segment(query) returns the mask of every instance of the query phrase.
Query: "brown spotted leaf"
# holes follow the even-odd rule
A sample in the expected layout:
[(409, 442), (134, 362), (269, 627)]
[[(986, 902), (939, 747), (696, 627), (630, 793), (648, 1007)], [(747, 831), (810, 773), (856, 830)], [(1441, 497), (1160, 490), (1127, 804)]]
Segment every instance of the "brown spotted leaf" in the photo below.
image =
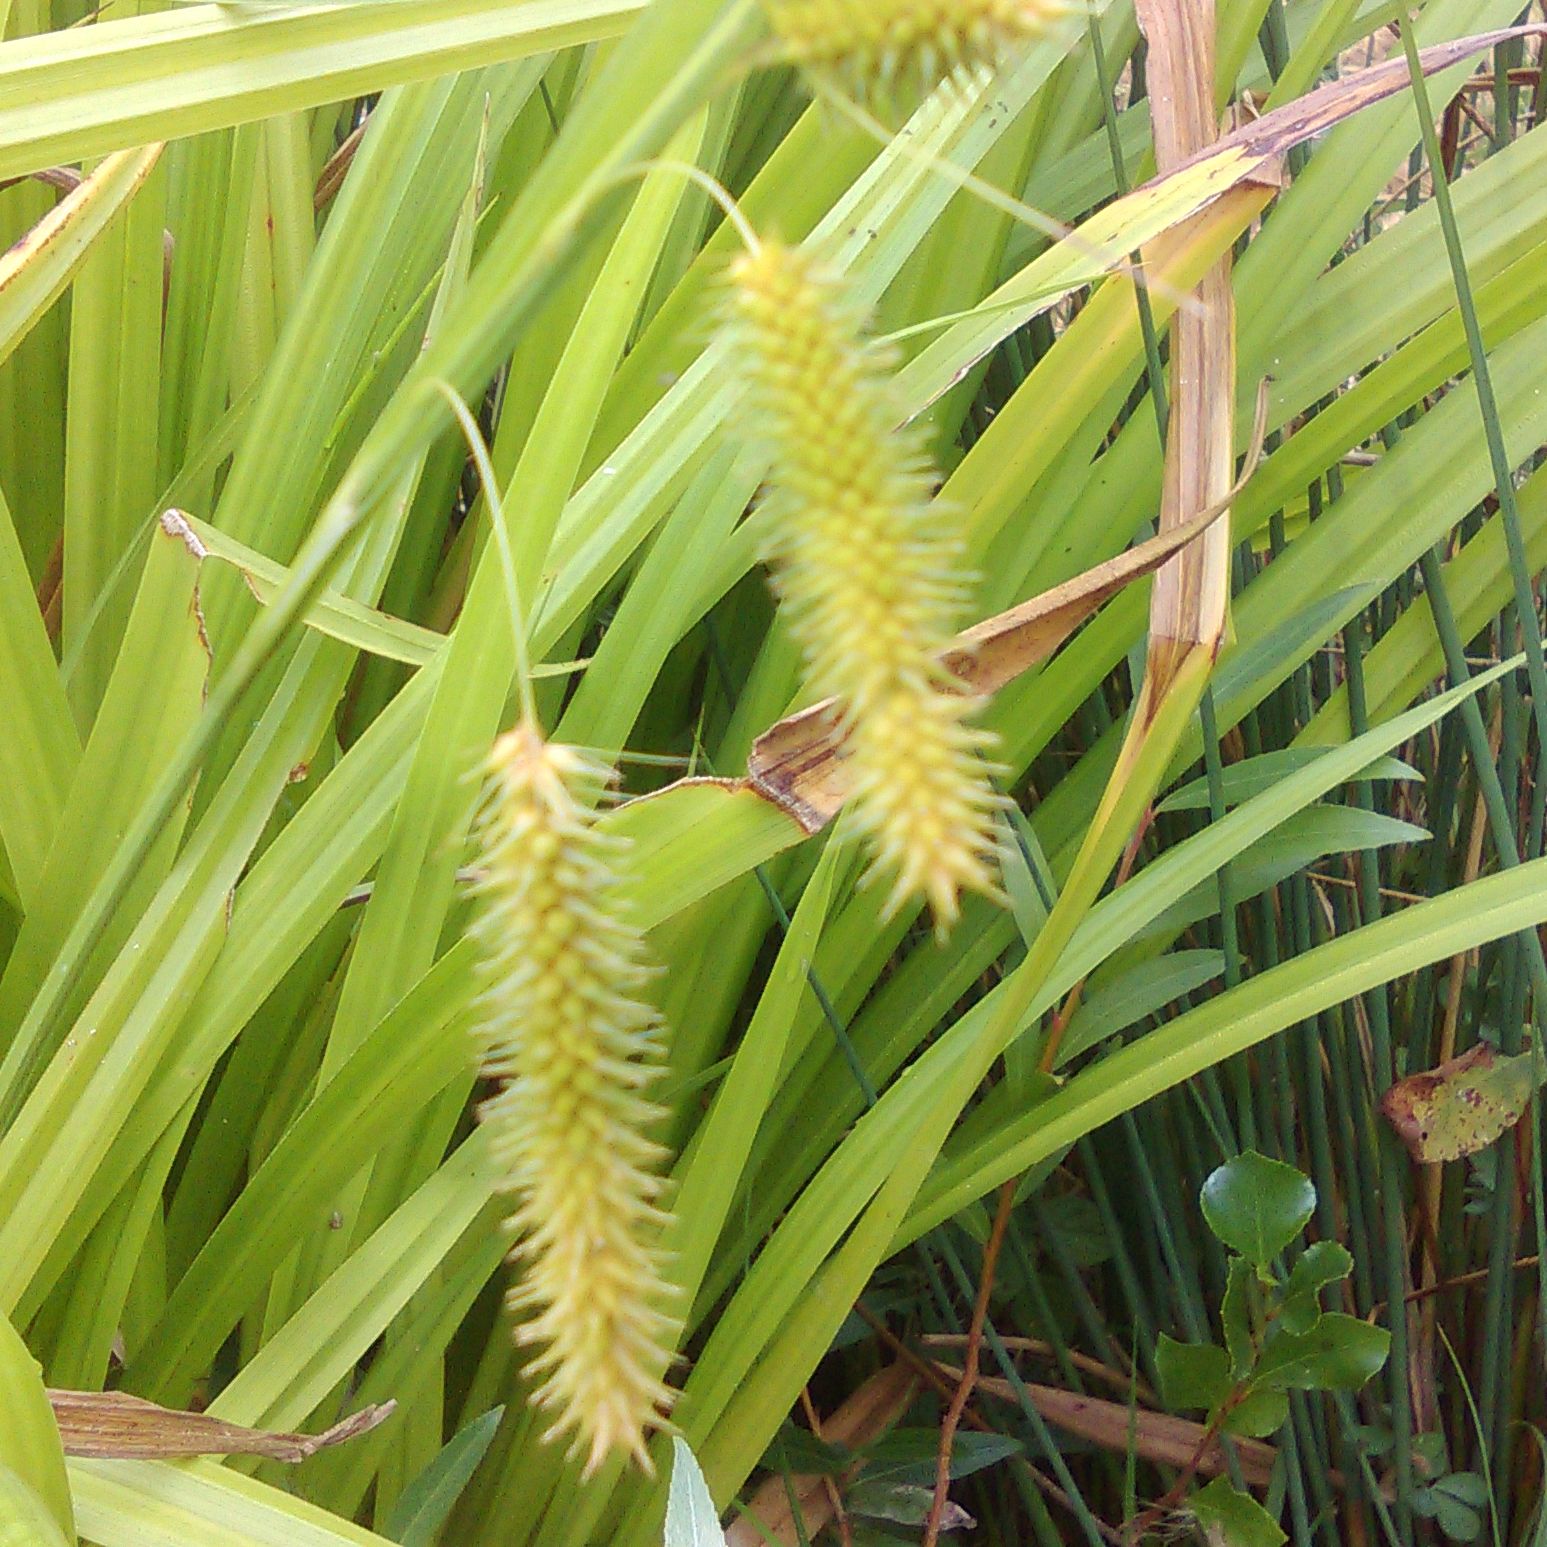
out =
[(1382, 1099), (1381, 1109), (1417, 1163), (1453, 1161), (1483, 1150), (1519, 1122), (1542, 1075), (1534, 1052), (1505, 1057), (1487, 1043), (1480, 1043), (1466, 1053), (1431, 1070), (1409, 1076), (1391, 1087)]
[(163, 1459), (204, 1455), (250, 1455), (294, 1463), (375, 1428), (391, 1414), (396, 1404), (389, 1402), (364, 1408), (320, 1434), (308, 1435), (257, 1430), (225, 1422), (206, 1414), (170, 1410), (123, 1392), (100, 1393), (52, 1390), (48, 1394), (67, 1456), (113, 1459)]

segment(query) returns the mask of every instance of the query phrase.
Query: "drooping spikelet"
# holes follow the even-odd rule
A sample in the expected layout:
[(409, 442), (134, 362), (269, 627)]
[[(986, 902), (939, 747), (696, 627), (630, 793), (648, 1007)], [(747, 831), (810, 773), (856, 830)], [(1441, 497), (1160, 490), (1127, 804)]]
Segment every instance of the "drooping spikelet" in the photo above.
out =
[(770, 475), (775, 581), (814, 687), (839, 701), (853, 780), (852, 809), (876, 851), (876, 868), (896, 873), (890, 907), (911, 896), (928, 900), (941, 931), (955, 921), (963, 888), (992, 894), (998, 889), (993, 814), (1000, 803), (979, 753), (989, 738), (965, 722), (974, 706), (940, 664), (961, 593), (952, 570), (956, 546), (941, 530), (941, 511), (930, 503), (931, 480), (917, 433), (900, 430), (884, 349), (864, 338), (862, 314), (839, 280), (802, 251), (768, 241), (733, 265), (733, 310), (772, 462)]
[(484, 970), (478, 1027), (486, 1071), (501, 1088), (479, 1111), (517, 1206), (510, 1222), (522, 1275), (508, 1301), (524, 1317), (518, 1338), (541, 1349), (530, 1367), (543, 1381), (533, 1400), (557, 1415), (548, 1437), (569, 1432), (590, 1473), (611, 1451), (627, 1451), (648, 1468), (645, 1431), (659, 1426), (672, 1395), (661, 1379), (676, 1333), (657, 1247), (664, 1216), (658, 1206), (660, 1149), (645, 1135), (658, 1110), (642, 1094), (658, 1068), (658, 1020), (639, 992), (647, 976), (640, 937), (618, 910), (614, 845), (595, 828), (590, 812), (610, 770), (572, 748), (549, 743), (523, 723), (495, 744), (478, 825), (481, 906), (473, 928)]
[(1015, 46), (1045, 36), (1077, 9), (1076, 0), (763, 0), (770, 24), (790, 60), (809, 69), (835, 76), (862, 98), (889, 99), (897, 88), (928, 90), (948, 76), (979, 66), (996, 66)]

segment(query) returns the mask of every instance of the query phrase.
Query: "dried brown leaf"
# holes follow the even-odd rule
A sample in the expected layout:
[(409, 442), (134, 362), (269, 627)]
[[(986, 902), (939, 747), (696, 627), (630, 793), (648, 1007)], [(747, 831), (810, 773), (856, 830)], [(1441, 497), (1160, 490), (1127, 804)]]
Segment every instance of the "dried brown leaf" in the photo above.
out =
[(249, 1455), (293, 1463), (374, 1429), (393, 1412), (393, 1401), (364, 1408), (318, 1435), (263, 1431), (232, 1424), (205, 1414), (171, 1410), (123, 1392), (100, 1393), (53, 1390), (48, 1392), (67, 1456), (113, 1459), (164, 1459), (202, 1455)]
[[(1218, 506), (1026, 602), (982, 622), (958, 635), (942, 659), (967, 696), (991, 695), (1036, 664), (1048, 659), (1078, 626), (1125, 586), (1157, 569), (1222, 515)], [(833, 700), (826, 700), (777, 723), (755, 742), (748, 763), (749, 786), (790, 813), (807, 833), (815, 833), (832, 820), (848, 795), (848, 781), (842, 758), (842, 734)]]

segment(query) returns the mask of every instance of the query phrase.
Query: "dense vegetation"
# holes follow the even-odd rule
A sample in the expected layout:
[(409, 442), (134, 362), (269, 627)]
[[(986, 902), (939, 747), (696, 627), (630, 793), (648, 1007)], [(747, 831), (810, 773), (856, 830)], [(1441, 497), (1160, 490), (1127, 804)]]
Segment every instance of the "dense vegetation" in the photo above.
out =
[(659, 1543), (666, 1497), (698, 1464), (732, 1541), (1119, 1541), (1547, 1543), (1547, 1295), (1538, 1030), (1547, 1014), (1547, 679), (1536, 578), (1547, 565), (1547, 151), (1541, 5), (1512, 0), (1111, 0), (1088, 9), (1033, 0), (250, 0), (180, 5), (0, 0), (0, 273), (0, 1540), (56, 1544)]

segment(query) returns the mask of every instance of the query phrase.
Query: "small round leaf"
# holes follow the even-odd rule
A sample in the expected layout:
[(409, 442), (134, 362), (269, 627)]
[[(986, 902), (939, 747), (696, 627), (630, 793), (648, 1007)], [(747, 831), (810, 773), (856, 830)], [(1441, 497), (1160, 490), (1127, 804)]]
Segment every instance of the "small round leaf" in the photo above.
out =
[(1224, 1349), (1212, 1344), (1181, 1343), (1162, 1333), (1157, 1341), (1156, 1364), (1162, 1396), (1167, 1406), (1176, 1409), (1211, 1409), (1228, 1395), (1231, 1385), (1229, 1358)]
[(1264, 1438), (1276, 1432), (1288, 1420), (1289, 1404), (1287, 1395), (1279, 1391), (1263, 1390), (1252, 1392), (1231, 1410), (1224, 1423), (1225, 1430), (1231, 1434), (1255, 1438)]
[(1205, 1182), (1199, 1199), (1207, 1225), (1224, 1244), (1262, 1268), (1287, 1247), (1306, 1226), (1315, 1208), (1316, 1190), (1309, 1179), (1293, 1167), (1250, 1150), (1215, 1170)]
[(1280, 1547), (1287, 1539), (1277, 1522), (1251, 1497), (1232, 1488), (1222, 1477), (1211, 1483), (1192, 1498), (1189, 1507), (1209, 1547)]
[(1272, 1390), (1357, 1390), (1384, 1366), (1391, 1342), (1388, 1331), (1342, 1313), (1326, 1313), (1305, 1333), (1283, 1332), (1270, 1341), (1256, 1368), (1253, 1385)]

